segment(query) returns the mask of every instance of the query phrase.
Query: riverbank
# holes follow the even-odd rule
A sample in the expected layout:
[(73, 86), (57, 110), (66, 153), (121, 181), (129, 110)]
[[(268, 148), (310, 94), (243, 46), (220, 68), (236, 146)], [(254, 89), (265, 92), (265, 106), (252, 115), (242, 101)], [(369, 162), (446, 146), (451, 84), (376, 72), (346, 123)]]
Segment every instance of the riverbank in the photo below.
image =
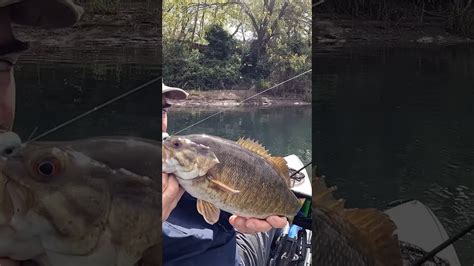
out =
[(147, 2), (145, 3), (135, 3), (123, 4), (112, 11), (108, 12), (103, 12), (97, 11), (91, 6), (84, 5), (85, 13), (80, 21), (72, 27), (61, 29), (45, 29), (28, 27), (17, 25), (13, 28), (16, 38), (30, 43), (31, 50), (50, 48), (78, 48), (85, 49), (97, 47), (159, 47), (161, 41), (160, 37), (161, 31), (160, 25), (159, 6), (156, 2)]
[(248, 100), (241, 104), (239, 103), (257, 94), (257, 92), (250, 90), (226, 90), (204, 91), (196, 91), (188, 91), (189, 97), (185, 100), (181, 101), (177, 101), (174, 105), (181, 108), (207, 107), (232, 108), (239, 107), (259, 107), (270, 106), (274, 107), (277, 106), (281, 107), (286, 106), (308, 106), (312, 104), (301, 100), (301, 96), (295, 96), (281, 97), (269, 95), (259, 95)]
[(354, 18), (350, 16), (331, 14), (315, 14), (314, 23), (315, 49), (353, 47), (419, 47), (442, 46), (471, 43), (474, 43), (473, 39), (452, 33), (447, 30), (445, 24), (445, 19), (440, 17), (426, 17), (422, 23), (416, 20), (405, 20), (402, 22), (395, 22), (387, 23), (382, 21), (361, 19)]

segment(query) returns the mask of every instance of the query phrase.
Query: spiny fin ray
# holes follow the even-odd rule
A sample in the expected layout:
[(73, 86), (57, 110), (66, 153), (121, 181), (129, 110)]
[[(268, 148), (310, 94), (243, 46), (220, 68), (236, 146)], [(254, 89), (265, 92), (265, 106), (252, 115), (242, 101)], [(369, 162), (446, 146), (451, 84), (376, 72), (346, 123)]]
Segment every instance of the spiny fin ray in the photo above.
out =
[(289, 169), (287, 163), (285, 159), (281, 157), (272, 157), (268, 150), (262, 145), (257, 141), (250, 139), (239, 138), (236, 143), (242, 147), (260, 156), (270, 163), (283, 179), (289, 188), (290, 186)]
[(333, 217), (337, 217), (346, 224), (347, 232), (355, 242), (360, 244), (361, 250), (368, 249), (369, 254), (374, 255), (378, 265), (397, 266), (402, 266), (402, 261), (398, 238), (394, 233), (397, 228), (394, 222), (390, 219), (388, 215), (381, 211), (376, 209), (345, 209), (343, 199), (336, 200), (331, 193), (336, 190), (336, 187), (327, 187), (323, 177), (313, 177), (313, 204), (314, 208), (318, 208), (329, 214)]

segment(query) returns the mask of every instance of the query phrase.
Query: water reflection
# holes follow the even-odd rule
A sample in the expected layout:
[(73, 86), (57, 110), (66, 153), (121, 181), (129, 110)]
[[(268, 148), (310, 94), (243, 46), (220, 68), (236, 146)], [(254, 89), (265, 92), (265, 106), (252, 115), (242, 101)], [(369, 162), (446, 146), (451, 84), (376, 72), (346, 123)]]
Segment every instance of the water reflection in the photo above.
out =
[[(320, 172), (328, 176), (328, 182), (339, 187), (338, 196), (346, 198), (348, 206), (385, 208), (388, 202), (401, 198), (416, 198), (429, 206), (439, 218), (451, 236), (469, 223), (474, 222), (474, 126), (472, 122), (474, 94), (474, 47), (447, 47), (432, 49), (392, 49), (343, 51), (329, 55), (319, 54), (317, 60), (321, 67), (315, 70), (315, 131), (316, 159)], [(455, 246), (463, 265), (472, 265), (474, 261), (474, 235), (470, 234), (459, 241)]]
[[(257, 140), (264, 145), (271, 154), (283, 156), (294, 154), (298, 155), (304, 163), (311, 162), (312, 156), (311, 107), (272, 107), (270, 108), (249, 108), (228, 110), (200, 124), (195, 126), (184, 132), (180, 133), (182, 135), (186, 134), (201, 133), (218, 136), (233, 140), (236, 140), (241, 137), (248, 137)], [(179, 131), (219, 111), (218, 110), (206, 108), (190, 109), (172, 109), (169, 115), (170, 119), (169, 125), (170, 133)], [(311, 169), (306, 169), (310, 173)]]
[[(154, 49), (150, 50), (140, 49), (125, 49), (123, 50), (69, 50), (48, 54), (48, 51), (32, 52), (21, 57), (15, 70), (15, 74), (18, 91), (16, 124), (14, 130), (24, 138), (28, 137), (34, 128), (38, 126), (38, 134), (87, 111), (104, 102), (150, 80), (159, 76), (161, 71), (158, 52)], [(159, 92), (161, 84), (157, 83), (80, 120), (49, 136), (45, 139), (63, 139), (80, 138), (99, 135), (132, 135), (156, 138), (160, 135), (161, 125), (161, 117), (159, 117)]]

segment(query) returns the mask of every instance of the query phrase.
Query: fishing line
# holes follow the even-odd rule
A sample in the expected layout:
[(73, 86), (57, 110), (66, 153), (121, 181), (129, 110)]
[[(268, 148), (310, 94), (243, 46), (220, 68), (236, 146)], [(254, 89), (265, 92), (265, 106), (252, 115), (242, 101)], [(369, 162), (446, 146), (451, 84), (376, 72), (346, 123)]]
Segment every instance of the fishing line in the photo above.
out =
[(470, 232), (474, 230), (474, 223), (473, 223), (464, 229), (454, 236), (442, 243), (431, 251), (423, 256), (423, 257), (414, 263), (414, 266), (418, 266), (432, 258), (441, 251), (443, 250), (458, 240), (462, 237), (466, 235)]
[(107, 106), (108, 105), (113, 103), (125, 97), (146, 87), (162, 79), (162, 77), (157, 77), (135, 88), (109, 100), (102, 104), (95, 107), (90, 110), (71, 119), (53, 128), (26, 142), (25, 144), (28, 144), (30, 142), (35, 141), (52, 133), (78, 120), (90, 114)]
[(38, 126), (35, 126), (35, 127), (29, 136), (27, 140), (27, 142), (31, 140), (35, 134), (38, 129)]
[(300, 169), (298, 170), (289, 177), (291, 178), (307, 167), (312, 164), (312, 161), (308, 163)]
[[(113, 103), (152, 84), (163, 78), (161, 76), (156, 78), (114, 98), (98, 106), (59, 125), (41, 134), (36, 137), (29, 140), (24, 144), (38, 140), (80, 119)], [(295, 79), (312, 71), (312, 68), (302, 73), (280, 83), (273, 86), (242, 101), (237, 104), (239, 105), (255, 97), (273, 89)], [(216, 113), (181, 130), (173, 134), (178, 134), (213, 117), (224, 112), (225, 111), (221, 111)], [(326, 1), (322, 0), (312, 5), (314, 7), (325, 2)], [(29, 137), (31, 138), (33, 134)], [(297, 174), (298, 172), (294, 173)]]
[[(237, 107), (238, 106), (244, 102), (256, 97), (264, 93), (273, 89), (289, 82), (312, 71), (312, 69), (310, 69), (293, 77), (277, 84), (271, 87), (245, 99), (237, 103)], [(172, 134), (174, 135), (178, 134), (195, 126), (213, 117), (225, 112), (225, 110), (224, 110), (213, 114), (185, 128), (174, 133)]]

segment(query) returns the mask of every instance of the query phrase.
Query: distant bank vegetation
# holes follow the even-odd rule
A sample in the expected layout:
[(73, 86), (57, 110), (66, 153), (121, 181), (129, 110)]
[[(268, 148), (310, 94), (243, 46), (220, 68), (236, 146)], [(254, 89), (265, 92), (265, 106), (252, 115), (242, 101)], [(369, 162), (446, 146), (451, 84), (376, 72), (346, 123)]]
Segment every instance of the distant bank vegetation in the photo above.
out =
[[(170, 85), (196, 90), (235, 89), (251, 89), (261, 91), (311, 68), (311, 48), (312, 26), (311, 1), (269, 0), (258, 1), (244, 0), (164, 0), (163, 5), (163, 52), (164, 60), (163, 71), (164, 81)], [(281, 96), (290, 95), (299, 95), (310, 100), (311, 94), (311, 73), (284, 85), (271, 92)]]
[(413, 22), (415, 26), (416, 23), (433, 22), (444, 25), (450, 32), (468, 37), (474, 37), (474, 9), (473, 0), (332, 0), (319, 4), (315, 12), (333, 12), (339, 14), (344, 14), (351, 15), (355, 17), (379, 20), (386, 22), (388, 26), (406, 22)]

